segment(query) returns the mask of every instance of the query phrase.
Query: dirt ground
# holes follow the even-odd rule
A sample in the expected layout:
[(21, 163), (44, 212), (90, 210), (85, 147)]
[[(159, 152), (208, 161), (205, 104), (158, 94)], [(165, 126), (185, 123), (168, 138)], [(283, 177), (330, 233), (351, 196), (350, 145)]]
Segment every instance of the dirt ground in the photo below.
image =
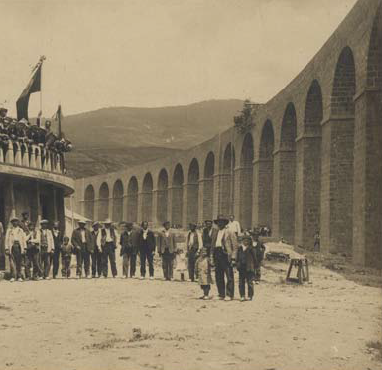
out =
[[(11, 283), (0, 280), (0, 369), (37, 369), (41, 370), (60, 369), (72, 370), (95, 369), (104, 370), (171, 369), (249, 369), (274, 370), (381, 369), (381, 334), (382, 292), (380, 288), (361, 285), (325, 268), (315, 266), (311, 268), (312, 283), (301, 286), (288, 285), (284, 283), (286, 264), (267, 262), (263, 272), (263, 282), (255, 288), (255, 300), (251, 302), (224, 302), (216, 300), (216, 285), (212, 289), (215, 299), (208, 301), (198, 300), (201, 290), (197, 284), (188, 282), (165, 282), (158, 276), (155, 281), (116, 278), (80, 280), (75, 279), (37, 282)], [(236, 279), (235, 293), (238, 298)]]

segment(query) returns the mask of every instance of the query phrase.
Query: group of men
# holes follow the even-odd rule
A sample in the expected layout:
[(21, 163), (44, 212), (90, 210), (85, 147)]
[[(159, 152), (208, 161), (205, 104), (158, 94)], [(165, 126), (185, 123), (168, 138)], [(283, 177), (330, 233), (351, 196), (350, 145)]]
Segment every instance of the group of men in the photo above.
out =
[[(109, 219), (103, 222), (93, 222), (91, 231), (84, 220), (78, 220), (78, 227), (72, 233), (71, 238), (64, 237), (58, 222), (54, 222), (51, 229), (48, 220), (42, 220), (38, 228), (30, 221), (28, 212), (23, 212), (21, 221), (14, 216), (11, 220), (11, 225), (7, 230), (5, 238), (5, 251), (9, 258), (11, 270), (11, 281), (27, 279), (49, 279), (52, 264), (54, 280), (58, 276), (61, 255), (62, 276), (68, 278), (70, 274), (71, 255), (76, 255), (76, 278), (91, 278), (102, 277), (107, 278), (110, 264), (111, 273), (114, 279), (117, 275), (116, 252), (119, 246), (122, 259), (122, 272), (124, 278), (136, 278), (137, 255), (140, 261), (140, 279), (145, 279), (147, 265), (149, 278), (154, 280), (154, 257), (156, 250), (162, 261), (163, 277), (167, 280), (172, 280), (174, 275), (174, 266), (177, 255), (185, 252), (189, 280), (194, 282), (197, 278), (207, 297), (210, 289), (209, 278), (204, 279), (203, 274), (210, 274), (214, 270), (219, 299), (232, 300), (234, 296), (234, 268), (237, 267), (239, 274), (239, 290), (242, 297), (247, 283), (249, 299), (253, 297), (253, 282), (260, 281), (260, 267), (265, 247), (258, 241), (259, 234), (256, 230), (249, 235), (241, 235), (241, 227), (235, 220), (219, 216), (214, 220), (205, 220), (202, 232), (198, 231), (196, 223), (190, 223), (185, 242), (185, 251), (177, 247), (177, 233), (172, 229), (169, 221), (163, 222), (163, 229), (155, 233), (149, 229), (149, 224), (145, 220), (138, 229), (130, 222), (120, 222), (118, 231)], [(206, 261), (206, 270), (200, 269), (199, 263)], [(24, 277), (22, 273), (23, 265), (25, 270)]]
[(0, 107), (0, 145), (7, 147), (10, 140), (14, 142), (17, 141), (21, 143), (39, 145), (44, 147), (57, 153), (69, 152), (72, 148), (72, 143), (63, 137), (59, 138), (56, 134), (54, 134), (51, 128), (51, 121), (46, 119), (44, 127), (41, 124), (41, 111), (35, 125), (24, 118), (20, 119), (19, 121), (13, 118), (7, 116), (7, 109), (3, 107)]

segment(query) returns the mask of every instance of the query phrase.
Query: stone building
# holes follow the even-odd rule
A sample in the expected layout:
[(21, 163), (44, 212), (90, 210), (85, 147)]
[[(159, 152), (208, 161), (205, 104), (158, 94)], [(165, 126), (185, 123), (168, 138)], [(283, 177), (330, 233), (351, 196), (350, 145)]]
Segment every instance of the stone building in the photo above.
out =
[[(32, 221), (37, 223), (43, 219), (47, 219), (51, 221), (60, 220), (61, 227), (65, 229), (65, 215), (64, 198), (74, 192), (74, 183), (72, 179), (64, 175), (64, 167), (60, 157), (49, 151), (36, 145), (27, 145), (16, 142), (9, 141), (8, 146), (0, 146), (0, 221), (6, 229), (11, 218), (15, 216), (20, 218), (22, 212), (28, 211)], [(0, 245), (0, 270), (5, 267), (6, 260), (4, 254), (4, 245)]]
[(335, 32), (295, 79), (275, 96), (257, 109), (253, 118), (254, 126), (245, 132), (239, 132), (233, 127), (183, 153), (177, 158), (164, 158), (119, 172), (76, 180), (76, 198), (78, 209), (88, 218), (101, 220), (109, 216), (116, 221), (122, 220), (160, 222), (168, 218), (172, 223), (185, 225), (190, 221), (201, 221), (221, 213), (233, 212), (245, 227), (264, 224), (271, 227), (274, 235), (303, 246), (312, 246), (314, 233), (320, 229), (322, 251), (351, 254), (356, 264), (381, 267), (382, 261), (382, 56), (382, 0), (359, 0)]

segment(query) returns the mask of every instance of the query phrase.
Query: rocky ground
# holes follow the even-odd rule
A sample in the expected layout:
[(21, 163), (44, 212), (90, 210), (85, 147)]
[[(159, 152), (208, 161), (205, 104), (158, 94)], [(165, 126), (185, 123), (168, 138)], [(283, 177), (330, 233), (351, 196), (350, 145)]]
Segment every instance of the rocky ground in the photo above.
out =
[[(116, 278), (84, 280), (64, 280), (16, 283), (0, 281), (0, 369), (28, 369), (49, 370), (54, 368), (71, 370), (140, 369), (251, 369), (272, 370), (381, 369), (381, 320), (382, 296), (380, 288), (362, 285), (326, 268), (315, 266), (311, 268), (312, 283), (299, 286), (285, 284), (286, 264), (266, 262), (263, 272), (263, 282), (256, 287), (256, 299), (252, 302), (222, 302), (217, 300), (203, 301), (198, 299), (201, 292), (197, 284), (188, 282), (165, 282), (158, 277), (155, 281)], [(216, 296), (216, 285), (212, 291)]]

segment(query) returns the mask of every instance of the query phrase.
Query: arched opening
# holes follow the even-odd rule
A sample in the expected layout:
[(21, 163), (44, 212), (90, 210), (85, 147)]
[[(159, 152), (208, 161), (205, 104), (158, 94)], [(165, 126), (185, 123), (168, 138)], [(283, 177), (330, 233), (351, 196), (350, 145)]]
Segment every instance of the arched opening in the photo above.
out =
[(295, 217), (296, 162), (296, 148), (297, 126), (297, 120), (296, 111), (293, 103), (289, 103), (286, 108), (283, 119), (281, 128), (280, 149), (275, 153), (274, 160), (274, 197), (273, 206), (274, 212), (273, 227), (276, 235), (283, 238), (290, 243), (294, 243)]
[(321, 183), (321, 124), (323, 117), (322, 95), (320, 85), (316, 79), (311, 84), (306, 96), (303, 134), (297, 145), (297, 166), (296, 189), (296, 244), (312, 249), (314, 245), (314, 237), (315, 233), (320, 231), (320, 205)]
[(203, 214), (202, 216), (203, 220), (209, 219), (213, 219), (213, 200), (214, 196), (213, 187), (213, 178), (215, 170), (215, 157), (213, 152), (209, 152), (207, 155), (204, 166), (204, 178), (202, 184), (203, 184), (203, 188), (202, 192), (203, 196)]
[(186, 189), (187, 195), (186, 201), (187, 207), (184, 211), (186, 212), (184, 218), (186, 221), (186, 227), (189, 222), (198, 222), (198, 215), (199, 193), (199, 166), (197, 160), (193, 158), (189, 166), (188, 173)]
[(239, 194), (238, 205), (239, 213), (237, 216), (243, 228), (252, 228), (252, 210), (253, 188), (253, 167), (254, 151), (253, 138), (251, 134), (247, 133), (244, 138), (241, 152), (240, 161), (240, 167), (235, 176), (239, 176)]
[(161, 223), (162, 223), (167, 220), (167, 216), (168, 194), (168, 174), (166, 170), (167, 169), (162, 169), (159, 174), (158, 180), (157, 201), (157, 220)]
[(224, 152), (223, 159), (223, 168), (221, 182), (221, 186), (220, 209), (220, 213), (228, 215), (233, 213), (234, 205), (234, 179), (235, 157), (235, 150), (230, 142), (226, 147)]
[(177, 164), (174, 171), (172, 185), (172, 221), (173, 225), (177, 227), (181, 227), (183, 223), (182, 224), (183, 210), (183, 195), (184, 173), (181, 164)]
[(382, 265), (382, 139), (382, 17), (382, 6), (379, 6), (374, 21), (370, 39), (367, 63), (367, 86), (362, 95), (357, 98), (355, 111), (354, 159), (353, 200), (353, 245), (357, 247), (353, 249), (353, 261), (357, 264), (375, 267), (380, 269)]
[(151, 174), (147, 173), (144, 178), (143, 182), (142, 193), (142, 221), (145, 221), (152, 222), (152, 214), (153, 192), (153, 179)]
[(117, 180), (114, 185), (113, 190), (113, 221), (117, 222), (121, 222), (123, 217), (123, 185), (121, 180)]
[(321, 247), (332, 252), (340, 252), (351, 254), (352, 248), (353, 177), (354, 124), (354, 103), (353, 99), (355, 94), (355, 65), (351, 48), (345, 47), (338, 58), (334, 76), (331, 99), (331, 116), (322, 128), (321, 200), (321, 215), (320, 219), (321, 229)]
[(274, 161), (273, 157), (274, 149), (274, 132), (272, 122), (268, 119), (262, 128), (259, 152), (259, 159), (256, 164), (257, 182), (255, 189), (257, 192), (256, 200), (257, 204), (257, 214), (258, 226), (266, 226), (272, 229), (273, 225), (273, 181)]
[(138, 218), (138, 183), (137, 179), (134, 175), (129, 181), (128, 185), (127, 194), (127, 221), (132, 222), (137, 222)]
[(106, 220), (109, 216), (109, 189), (108, 184), (104, 182), (101, 186), (99, 190), (98, 213), (99, 220), (102, 221)]
[(88, 185), (85, 190), (84, 197), (84, 216), (90, 220), (94, 220), (94, 206), (95, 194), (94, 189), (92, 185)]

